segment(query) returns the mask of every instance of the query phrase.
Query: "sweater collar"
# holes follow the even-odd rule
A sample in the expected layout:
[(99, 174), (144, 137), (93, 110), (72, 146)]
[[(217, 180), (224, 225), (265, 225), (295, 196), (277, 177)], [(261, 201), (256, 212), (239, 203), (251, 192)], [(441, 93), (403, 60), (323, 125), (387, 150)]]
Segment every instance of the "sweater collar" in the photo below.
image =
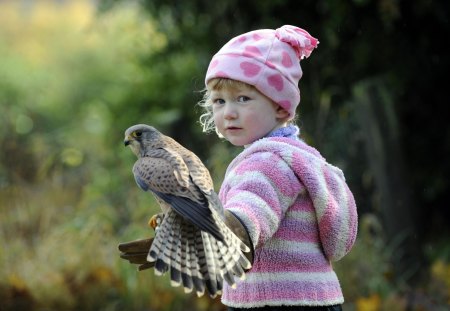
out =
[(299, 139), (300, 129), (299, 130), (298, 126), (292, 125), (287, 125), (289, 126), (279, 128), (269, 133), (266, 137), (266, 138), (271, 137), (284, 137), (296, 139)]
[[(274, 137), (284, 137), (293, 139), (298, 140), (302, 140), (299, 138), (300, 132), (300, 130), (298, 126), (293, 125), (289, 125), (284, 127), (278, 128), (274, 130), (265, 136), (260, 139), (262, 139)], [(248, 144), (250, 145), (245, 145), (244, 148), (246, 148), (252, 145), (253, 144)]]

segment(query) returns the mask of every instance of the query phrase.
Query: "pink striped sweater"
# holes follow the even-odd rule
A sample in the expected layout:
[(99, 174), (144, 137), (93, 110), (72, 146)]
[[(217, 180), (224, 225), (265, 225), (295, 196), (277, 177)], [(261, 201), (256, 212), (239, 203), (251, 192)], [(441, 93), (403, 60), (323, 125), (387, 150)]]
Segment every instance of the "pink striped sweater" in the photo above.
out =
[(228, 168), (219, 194), (223, 205), (241, 219), (247, 228), (255, 248), (255, 258), (254, 263), (245, 280), (238, 283), (237, 289), (233, 289), (225, 284), (221, 302), (228, 306), (246, 308), (252, 307), (289, 305), (322, 306), (341, 304), (344, 300), (338, 279), (330, 262), (340, 260), (351, 248), (357, 235), (357, 213), (354, 198), (345, 181), (344, 175), (340, 169), (327, 163), (317, 150), (292, 135), (289, 137), (271, 137), (260, 139), (248, 147), (232, 161)]

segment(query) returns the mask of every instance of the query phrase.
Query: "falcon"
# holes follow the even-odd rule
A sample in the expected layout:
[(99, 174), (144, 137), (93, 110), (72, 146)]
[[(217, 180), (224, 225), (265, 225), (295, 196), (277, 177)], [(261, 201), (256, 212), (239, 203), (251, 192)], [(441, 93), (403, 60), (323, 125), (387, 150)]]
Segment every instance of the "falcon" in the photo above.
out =
[(251, 268), (251, 264), (245, 254), (251, 250), (227, 225), (225, 212), (213, 187), (213, 182), (208, 170), (197, 156), (170, 137), (163, 134), (153, 127), (145, 124), (130, 126), (125, 132), (124, 146), (129, 146), (137, 158), (132, 170), (137, 184), (142, 190), (152, 193), (161, 208), (163, 215), (149, 249), (146, 260), (154, 266), (156, 276), (169, 272), (172, 286), (183, 285), (185, 292), (188, 293), (194, 290), (199, 297), (207, 291), (210, 296), (214, 297), (221, 293), (224, 279), (231, 287), (236, 287), (236, 278), (245, 279), (245, 271)]

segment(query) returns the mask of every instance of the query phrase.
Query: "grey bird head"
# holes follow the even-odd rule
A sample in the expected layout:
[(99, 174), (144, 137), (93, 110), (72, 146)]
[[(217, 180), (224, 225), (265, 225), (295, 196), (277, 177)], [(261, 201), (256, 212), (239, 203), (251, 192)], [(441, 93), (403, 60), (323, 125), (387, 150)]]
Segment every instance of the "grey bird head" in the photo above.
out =
[(124, 145), (129, 146), (135, 155), (139, 157), (144, 155), (146, 150), (154, 146), (161, 138), (161, 133), (153, 127), (145, 124), (138, 124), (130, 127), (125, 131)]

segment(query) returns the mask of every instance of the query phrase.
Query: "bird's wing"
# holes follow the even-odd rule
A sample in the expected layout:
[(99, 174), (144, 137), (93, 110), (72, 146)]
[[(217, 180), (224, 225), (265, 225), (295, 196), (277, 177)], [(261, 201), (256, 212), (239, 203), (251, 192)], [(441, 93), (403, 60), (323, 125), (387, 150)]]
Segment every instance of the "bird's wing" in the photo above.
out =
[(202, 230), (209, 233), (219, 240), (223, 242), (223, 237), (216, 223), (208, 206), (208, 202), (200, 192), (193, 185), (187, 188), (179, 184), (178, 179), (175, 175), (171, 163), (165, 159), (161, 158), (148, 157), (144, 157), (137, 160), (133, 168), (134, 177), (139, 187), (145, 191), (151, 191), (159, 198), (171, 206), (179, 215), (188, 220)]
[(166, 164), (172, 168), (174, 177), (177, 179), (179, 185), (183, 187), (188, 188), (190, 183), (190, 174), (189, 169), (185, 163), (183, 159), (178, 153), (174, 151), (169, 148), (156, 148), (148, 151), (145, 157), (163, 159), (168, 163)]
[(153, 157), (148, 156), (140, 158), (136, 161), (133, 167), (133, 173), (136, 181), (140, 188), (146, 191), (150, 190), (159, 192), (168, 193), (179, 196), (188, 196), (189, 189), (184, 181), (179, 178), (180, 174), (173, 168), (172, 163), (163, 157)]
[(207, 207), (202, 205), (187, 198), (159, 192), (154, 192), (157, 196), (170, 205), (178, 214), (192, 223), (202, 230), (209, 233), (215, 237), (218, 241), (224, 241), (223, 236), (213, 217), (211, 211)]
[(209, 207), (217, 212), (223, 219), (224, 212), (223, 207), (219, 199), (217, 194), (214, 189), (214, 185), (209, 171), (202, 161), (196, 154), (182, 146), (175, 141), (172, 140), (170, 146), (173, 148), (165, 148), (165, 150), (171, 154), (176, 154), (179, 160), (180, 156), (189, 173), (190, 178), (191, 182), (195, 185), (196, 189), (203, 194), (204, 198), (209, 202)]
[(174, 146), (173, 150), (167, 148), (165, 149), (169, 152), (178, 154), (181, 158), (189, 173), (189, 175), (193, 183), (198, 187), (201, 192), (205, 194), (209, 194), (214, 188), (213, 182), (208, 169), (197, 155), (191, 151), (178, 144), (177, 146)]

